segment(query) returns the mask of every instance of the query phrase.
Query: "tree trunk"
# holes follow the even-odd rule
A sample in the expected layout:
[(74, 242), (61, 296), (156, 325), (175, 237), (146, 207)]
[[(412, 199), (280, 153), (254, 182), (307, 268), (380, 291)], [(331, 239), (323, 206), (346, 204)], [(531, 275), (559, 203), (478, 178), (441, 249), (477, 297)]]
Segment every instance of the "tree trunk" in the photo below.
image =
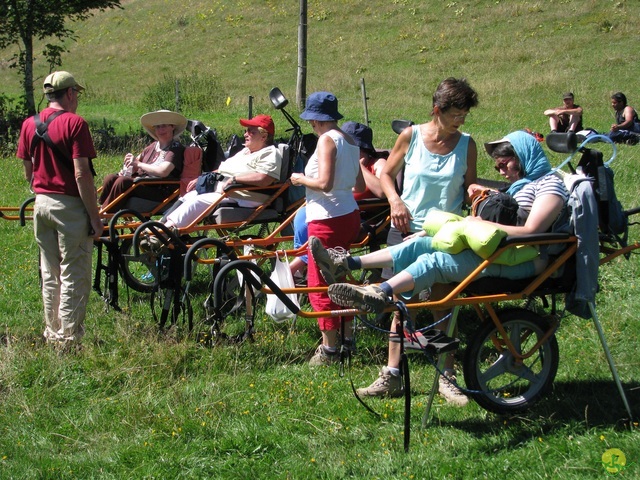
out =
[(24, 49), (21, 68), (23, 69), (23, 80), (24, 84), (25, 100), (27, 108), (27, 112), (29, 116), (35, 115), (36, 113), (34, 94), (33, 77), (33, 44), (32, 37), (28, 36), (27, 38), (22, 38)]

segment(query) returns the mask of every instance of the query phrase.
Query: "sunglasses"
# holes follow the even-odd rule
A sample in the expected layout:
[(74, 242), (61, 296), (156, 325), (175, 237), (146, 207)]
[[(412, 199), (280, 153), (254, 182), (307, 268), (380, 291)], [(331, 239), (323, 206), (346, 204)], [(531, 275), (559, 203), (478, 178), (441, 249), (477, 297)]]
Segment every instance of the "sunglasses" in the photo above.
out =
[(508, 168), (508, 164), (514, 159), (510, 158), (509, 159), (501, 161), (502, 162), (497, 163), (494, 167), (497, 172), (499, 172)]

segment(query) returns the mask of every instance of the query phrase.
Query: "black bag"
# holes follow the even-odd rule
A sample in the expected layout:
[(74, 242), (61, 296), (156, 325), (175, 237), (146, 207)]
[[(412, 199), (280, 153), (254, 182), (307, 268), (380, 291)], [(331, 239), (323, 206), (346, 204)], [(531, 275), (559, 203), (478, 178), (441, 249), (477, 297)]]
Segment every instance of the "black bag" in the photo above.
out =
[(218, 182), (224, 180), (225, 176), (217, 172), (207, 172), (202, 174), (198, 177), (196, 182), (195, 189), (199, 195), (200, 194), (215, 192), (216, 188)]
[(518, 222), (518, 204), (514, 197), (506, 193), (487, 189), (477, 194), (472, 201), (472, 215), (477, 216), (485, 220), (504, 225), (510, 225), (515, 226)]

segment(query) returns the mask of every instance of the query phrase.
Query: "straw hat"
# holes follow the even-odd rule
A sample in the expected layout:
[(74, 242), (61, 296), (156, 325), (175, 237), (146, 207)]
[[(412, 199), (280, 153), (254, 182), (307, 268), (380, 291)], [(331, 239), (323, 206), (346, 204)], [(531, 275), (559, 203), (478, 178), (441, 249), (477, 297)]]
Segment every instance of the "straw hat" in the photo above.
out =
[(143, 127), (151, 137), (157, 140), (154, 127), (163, 124), (174, 125), (174, 138), (176, 138), (186, 129), (187, 123), (187, 118), (178, 113), (167, 110), (159, 110), (157, 111), (148, 113), (143, 115), (140, 120)]

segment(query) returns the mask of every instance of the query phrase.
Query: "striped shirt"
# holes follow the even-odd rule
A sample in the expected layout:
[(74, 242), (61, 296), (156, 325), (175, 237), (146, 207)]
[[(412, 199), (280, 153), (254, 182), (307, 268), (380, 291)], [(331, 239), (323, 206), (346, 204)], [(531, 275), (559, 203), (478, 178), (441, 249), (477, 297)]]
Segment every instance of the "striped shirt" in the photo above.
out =
[(556, 195), (562, 198), (565, 204), (563, 211), (559, 214), (559, 218), (564, 213), (569, 196), (569, 192), (566, 188), (563, 180), (555, 174), (549, 174), (525, 185), (522, 189), (515, 193), (514, 197), (519, 205), (518, 217), (519, 219), (518, 224), (523, 226), (531, 210), (533, 204), (536, 199), (545, 195)]

